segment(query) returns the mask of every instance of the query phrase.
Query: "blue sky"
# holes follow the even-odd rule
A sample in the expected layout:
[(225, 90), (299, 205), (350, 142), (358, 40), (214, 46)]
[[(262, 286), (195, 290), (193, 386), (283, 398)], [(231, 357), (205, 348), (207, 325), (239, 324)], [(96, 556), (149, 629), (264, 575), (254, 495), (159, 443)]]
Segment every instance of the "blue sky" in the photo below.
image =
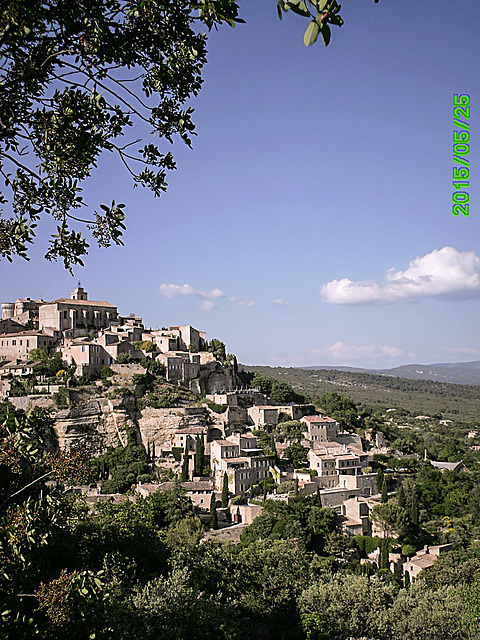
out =
[[(1, 299), (8, 302), (20, 297), (52, 299), (68, 295), (79, 279), (91, 298), (116, 303), (120, 312), (141, 314), (147, 327), (191, 324), (222, 340), (243, 363), (296, 366), (320, 364), (389, 367), (401, 364), (480, 360), (480, 224), (479, 197), (480, 49), (478, 43), (480, 4), (475, 0), (456, 2), (421, 0), (346, 0), (342, 5), (343, 27), (334, 29), (328, 49), (320, 42), (307, 49), (302, 43), (307, 21), (290, 13), (278, 21), (275, 0), (240, 0), (241, 14), (247, 23), (211, 34), (203, 90), (194, 102), (197, 131), (193, 151), (174, 144), (178, 170), (170, 175), (168, 193), (156, 200), (146, 190), (134, 189), (115, 159), (107, 156), (85, 190), (93, 205), (114, 199), (128, 204), (125, 248), (91, 249), (84, 268), (71, 277), (60, 265), (42, 260), (50, 224), (41, 227), (31, 261), (1, 262)], [(471, 96), (470, 217), (452, 217), (452, 116), (454, 92)]]

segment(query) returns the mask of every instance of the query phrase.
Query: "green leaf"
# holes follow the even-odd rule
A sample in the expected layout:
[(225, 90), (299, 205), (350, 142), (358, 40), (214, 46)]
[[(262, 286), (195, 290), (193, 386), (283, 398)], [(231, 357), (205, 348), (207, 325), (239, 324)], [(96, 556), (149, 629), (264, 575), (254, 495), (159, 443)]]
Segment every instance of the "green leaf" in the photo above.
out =
[(286, 0), (285, 5), (289, 8), (295, 13), (304, 17), (310, 17), (310, 14), (304, 1), (298, 0)]
[(318, 37), (320, 30), (318, 23), (314, 20), (312, 20), (306, 30), (304, 36), (304, 43), (306, 47), (313, 45), (316, 41)]
[(329, 25), (326, 23), (324, 23), (321, 30), (321, 33), (325, 46), (328, 46), (331, 36), (331, 31)]

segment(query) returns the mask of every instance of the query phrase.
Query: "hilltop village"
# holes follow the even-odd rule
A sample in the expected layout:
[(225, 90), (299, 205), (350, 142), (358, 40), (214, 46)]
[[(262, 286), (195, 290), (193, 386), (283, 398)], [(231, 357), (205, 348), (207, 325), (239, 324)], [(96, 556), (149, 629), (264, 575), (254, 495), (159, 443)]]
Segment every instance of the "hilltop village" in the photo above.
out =
[[(46, 408), (53, 411), (55, 436), (61, 450), (87, 449), (98, 462), (98, 483), (70, 489), (82, 493), (90, 503), (106, 500), (121, 500), (124, 491), (131, 488), (142, 496), (169, 490), (179, 481), (199, 515), (209, 520), (213, 505), (219, 507), (214, 528), (227, 539), (238, 540), (241, 530), (263, 512), (261, 497), (288, 503), (292, 495), (316, 495), (321, 505), (335, 510), (339, 532), (353, 536), (386, 536), (384, 523), (370, 516), (374, 508), (383, 502), (378, 479), (371, 466), (372, 456), (382, 442), (367, 442), (354, 432), (341, 429), (338, 421), (327, 415), (319, 415), (314, 405), (284, 397), (273, 401), (264, 390), (249, 386), (249, 379), (240, 371), (235, 356), (226, 352), (225, 346), (218, 338), (207, 342), (205, 332), (188, 325), (147, 329), (138, 315), (122, 316), (114, 304), (90, 300), (80, 283), (68, 297), (50, 301), (25, 299), (2, 303), (0, 326), (0, 400), (8, 400), (16, 409)], [(391, 566), (399, 576), (407, 571), (412, 579), (450, 546), (443, 545), (422, 551), (409, 559), (401, 554), (391, 554)], [(122, 478), (113, 477), (110, 467), (113, 452), (131, 445), (147, 451), (146, 464)], [(378, 548), (367, 561), (380, 563)], [(286, 425), (278, 436), (278, 426)]]

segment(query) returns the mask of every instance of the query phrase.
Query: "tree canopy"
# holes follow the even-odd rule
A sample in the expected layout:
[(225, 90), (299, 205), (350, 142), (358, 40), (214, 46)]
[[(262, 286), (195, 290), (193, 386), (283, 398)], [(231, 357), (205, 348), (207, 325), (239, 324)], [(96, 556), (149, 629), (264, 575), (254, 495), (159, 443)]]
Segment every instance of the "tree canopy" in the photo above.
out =
[[(15, 255), (28, 259), (29, 246), (34, 242), (36, 228), (42, 216), (50, 214), (57, 222), (45, 257), (49, 260), (62, 260), (66, 269), (82, 264), (89, 245), (83, 231), (86, 226), (99, 246), (121, 245), (125, 222), (124, 204), (112, 200), (92, 207), (84, 198), (82, 185), (92, 174), (104, 152), (116, 153), (136, 186), (148, 187), (156, 197), (167, 189), (167, 172), (176, 168), (171, 150), (164, 151), (163, 144), (179, 138), (190, 147), (194, 135), (193, 108), (185, 105), (191, 97), (197, 95), (202, 85), (201, 71), (206, 61), (206, 31), (223, 23), (233, 26), (241, 21), (238, 3), (232, 0), (68, 0), (11, 0), (2, 2), (0, 25), (0, 168), (4, 189), (0, 194), (0, 257), (11, 261)], [(279, 0), (277, 6), (279, 18), (289, 10), (310, 20), (303, 40), (308, 47), (321, 35), (326, 46), (330, 41), (330, 25), (342, 26), (337, 0)]]

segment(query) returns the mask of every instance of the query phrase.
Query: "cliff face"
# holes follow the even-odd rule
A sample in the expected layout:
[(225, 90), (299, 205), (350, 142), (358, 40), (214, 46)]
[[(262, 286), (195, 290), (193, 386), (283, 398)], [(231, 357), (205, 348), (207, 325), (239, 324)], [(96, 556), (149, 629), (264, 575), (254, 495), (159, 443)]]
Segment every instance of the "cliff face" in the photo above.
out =
[(111, 400), (99, 396), (77, 404), (67, 409), (58, 410), (55, 415), (55, 431), (57, 435), (60, 448), (69, 449), (73, 446), (84, 446), (91, 450), (94, 455), (100, 455), (106, 451), (107, 447), (115, 447), (119, 445), (125, 445), (127, 441), (127, 424), (137, 431), (136, 425), (128, 406), (123, 400)]
[(83, 446), (91, 450), (93, 455), (100, 455), (106, 451), (107, 447), (125, 446), (127, 439), (127, 431), (136, 434), (137, 442), (146, 446), (155, 443), (156, 450), (160, 451), (164, 446), (170, 448), (175, 432), (179, 429), (200, 426), (220, 437), (225, 434), (224, 414), (215, 414), (205, 407), (189, 407), (156, 409), (147, 407), (141, 411), (137, 409), (133, 395), (129, 395), (123, 398), (114, 400), (93, 394), (89, 397), (85, 394), (81, 401), (77, 398), (74, 405), (66, 409), (57, 410), (55, 416), (55, 428), (60, 448)]

